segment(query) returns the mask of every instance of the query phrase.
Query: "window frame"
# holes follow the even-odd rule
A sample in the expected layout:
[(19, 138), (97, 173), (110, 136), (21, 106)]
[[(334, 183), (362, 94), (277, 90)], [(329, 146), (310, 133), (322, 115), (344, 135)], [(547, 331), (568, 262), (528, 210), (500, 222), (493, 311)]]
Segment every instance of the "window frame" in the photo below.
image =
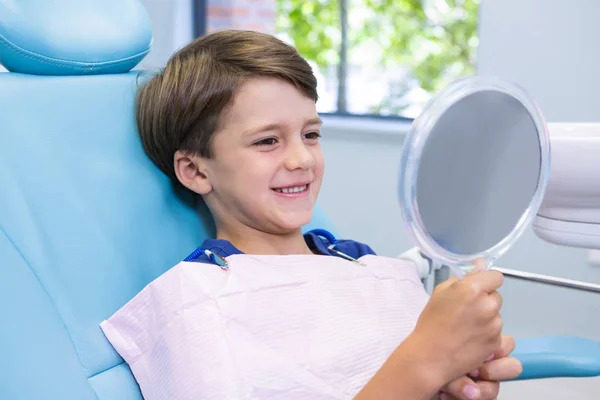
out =
[[(398, 115), (362, 114), (334, 111), (336, 112), (320, 112), (319, 115), (337, 122), (339, 118), (356, 121), (361, 126), (365, 123), (387, 122), (398, 123), (402, 126), (405, 126), (412, 123), (414, 119)], [(207, 0), (192, 0), (193, 34), (195, 38), (205, 35), (207, 30)], [(389, 129), (383, 129), (386, 133)]]
[(206, 0), (191, 0), (192, 4), (193, 34), (195, 38), (202, 36), (206, 34), (207, 20), (207, 4)]

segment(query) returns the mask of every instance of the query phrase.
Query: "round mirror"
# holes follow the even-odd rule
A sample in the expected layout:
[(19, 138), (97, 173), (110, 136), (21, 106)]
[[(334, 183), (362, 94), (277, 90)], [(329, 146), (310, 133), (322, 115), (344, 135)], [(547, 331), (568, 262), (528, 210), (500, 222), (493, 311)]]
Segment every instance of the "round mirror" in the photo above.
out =
[(401, 158), (399, 191), (402, 213), (414, 241), (425, 255), (450, 267), (460, 276), (469, 271), (475, 258), (482, 257), (489, 266), (508, 249), (530, 224), (541, 203), (548, 180), (550, 161), (550, 147), (548, 130), (542, 115), (535, 103), (523, 89), (495, 78), (473, 77), (458, 80), (434, 97), (413, 124), (404, 144)]

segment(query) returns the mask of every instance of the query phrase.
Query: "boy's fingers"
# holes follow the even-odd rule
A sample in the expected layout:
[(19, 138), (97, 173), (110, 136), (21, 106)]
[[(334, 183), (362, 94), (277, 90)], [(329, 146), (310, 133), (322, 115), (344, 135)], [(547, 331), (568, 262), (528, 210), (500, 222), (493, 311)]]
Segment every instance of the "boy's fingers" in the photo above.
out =
[(462, 279), (467, 281), (473, 285), (473, 287), (479, 289), (485, 293), (490, 293), (496, 290), (501, 287), (504, 282), (504, 278), (503, 274), (499, 272), (494, 270), (489, 270), (491, 271), (478, 272), (467, 275)]
[(475, 259), (473, 263), (473, 264), (475, 267), (475, 271), (483, 271), (487, 270), (487, 264), (483, 258), (479, 257), (480, 258)]
[(454, 381), (445, 387), (439, 397), (440, 400), (496, 400), (499, 393), (499, 382), (493, 381), (481, 381), (475, 382), (467, 377), (465, 376)]
[(513, 337), (509, 335), (502, 334), (501, 339), (501, 345), (499, 349), (494, 353), (495, 358), (501, 358), (509, 356), (516, 348), (516, 343)]
[(454, 283), (455, 282), (459, 280), (456, 276), (454, 276), (450, 277), (450, 278), (436, 286), (437, 290), (442, 289), (448, 287)]
[(477, 384), (473, 380), (466, 376), (463, 376), (451, 382), (445, 387), (443, 388), (443, 392), (440, 396), (440, 399), (448, 399), (471, 400), (480, 400), (481, 395), (481, 391)]
[(478, 381), (477, 384), (481, 392), (480, 400), (496, 400), (499, 394), (500, 386), (499, 382), (491, 381)]
[(513, 379), (519, 376), (522, 372), (522, 365), (520, 361), (512, 357), (502, 357), (488, 362), (478, 368), (481, 379), (488, 381), (500, 381)]

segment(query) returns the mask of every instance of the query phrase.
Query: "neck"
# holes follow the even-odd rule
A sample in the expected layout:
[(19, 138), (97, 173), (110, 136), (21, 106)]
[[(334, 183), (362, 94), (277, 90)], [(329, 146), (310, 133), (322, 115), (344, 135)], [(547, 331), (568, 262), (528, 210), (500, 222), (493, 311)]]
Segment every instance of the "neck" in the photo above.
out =
[(273, 234), (257, 230), (247, 227), (235, 229), (228, 229), (225, 227), (217, 227), (217, 239), (221, 239), (229, 241), (237, 248), (246, 254), (269, 255), (313, 254), (304, 239), (301, 229), (296, 230), (285, 234)]

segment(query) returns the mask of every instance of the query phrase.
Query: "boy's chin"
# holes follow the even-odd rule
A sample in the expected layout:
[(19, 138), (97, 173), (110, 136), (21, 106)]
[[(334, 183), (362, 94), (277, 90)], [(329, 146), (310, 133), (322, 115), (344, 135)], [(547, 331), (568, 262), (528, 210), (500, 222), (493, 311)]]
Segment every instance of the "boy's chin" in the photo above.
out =
[(309, 212), (295, 213), (281, 216), (277, 224), (282, 234), (294, 232), (302, 228), (311, 222), (313, 213), (312, 210)]

